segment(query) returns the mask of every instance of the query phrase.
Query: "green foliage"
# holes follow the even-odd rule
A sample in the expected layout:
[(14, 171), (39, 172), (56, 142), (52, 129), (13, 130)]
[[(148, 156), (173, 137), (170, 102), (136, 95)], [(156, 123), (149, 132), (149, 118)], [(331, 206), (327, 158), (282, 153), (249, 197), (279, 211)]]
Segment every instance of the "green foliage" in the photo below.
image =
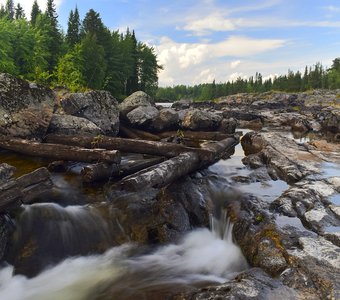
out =
[(157, 87), (159, 67), (154, 49), (142, 43), (137, 41), (134, 31), (122, 34), (117, 31), (111, 32), (103, 23), (98, 13), (92, 9), (87, 13), (81, 25), (78, 9), (70, 12), (67, 34), (64, 39), (58, 24), (58, 18), (53, 0), (47, 0), (47, 9), (43, 14), (35, 0), (33, 4), (30, 21), (25, 19), (22, 7), (19, 3), (14, 10), (13, 1), (8, 0), (5, 7), (0, 6), (0, 72), (6, 72), (27, 79), (50, 85), (63, 85), (75, 92), (87, 89), (107, 89), (116, 97), (120, 99), (133, 92), (140, 89), (152, 94), (156, 91)]
[(160, 99), (174, 101), (182, 99), (205, 100), (212, 100), (216, 98), (238, 93), (254, 93), (265, 92), (273, 90), (291, 92), (301, 92), (313, 89), (323, 88), (338, 89), (340, 88), (340, 58), (336, 58), (333, 62), (332, 66), (329, 70), (325, 70), (321, 64), (317, 63), (312, 67), (306, 67), (303, 76), (299, 71), (295, 72), (288, 70), (289, 74), (263, 80), (261, 73), (256, 73), (255, 77), (251, 76), (248, 80), (240, 77), (235, 80), (235, 81), (223, 83), (208, 83), (192, 86), (194, 87), (180, 85), (172, 87), (166, 87), (158, 88), (155, 98)]

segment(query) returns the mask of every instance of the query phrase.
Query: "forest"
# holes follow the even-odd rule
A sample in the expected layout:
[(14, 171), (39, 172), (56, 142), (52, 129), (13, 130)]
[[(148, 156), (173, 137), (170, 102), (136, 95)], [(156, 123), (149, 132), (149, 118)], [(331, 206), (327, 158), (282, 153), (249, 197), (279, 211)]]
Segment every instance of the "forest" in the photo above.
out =
[(0, 72), (5, 72), (29, 80), (45, 84), (53, 87), (60, 86), (68, 88), (71, 92), (84, 91), (90, 89), (104, 89), (110, 91), (116, 98), (121, 99), (138, 90), (142, 90), (152, 95), (156, 93), (158, 82), (158, 71), (162, 68), (158, 63), (154, 48), (149, 46), (142, 42), (137, 41), (134, 30), (127, 29), (124, 34), (118, 31), (110, 31), (101, 20), (99, 13), (90, 9), (81, 21), (77, 7), (69, 13), (67, 32), (63, 32), (58, 21), (58, 17), (54, 0), (47, 0), (47, 9), (43, 12), (39, 7), (36, 0), (33, 4), (31, 14), (28, 18), (19, 2), (15, 7), (13, 0), (7, 0), (6, 5), (0, 7)]
[(299, 92), (315, 89), (340, 89), (340, 58), (335, 58), (330, 69), (325, 69), (320, 62), (311, 67), (306, 66), (303, 75), (300, 71), (294, 72), (289, 70), (287, 75), (282, 75), (264, 80), (261, 73), (256, 73), (256, 75), (246, 79), (240, 77), (236, 80), (231, 82), (221, 83), (212, 82), (193, 86), (178, 85), (171, 87), (159, 87), (155, 98), (165, 101), (174, 101), (182, 99), (192, 99), (198, 101), (210, 100), (229, 95), (240, 93), (258, 93), (270, 91)]

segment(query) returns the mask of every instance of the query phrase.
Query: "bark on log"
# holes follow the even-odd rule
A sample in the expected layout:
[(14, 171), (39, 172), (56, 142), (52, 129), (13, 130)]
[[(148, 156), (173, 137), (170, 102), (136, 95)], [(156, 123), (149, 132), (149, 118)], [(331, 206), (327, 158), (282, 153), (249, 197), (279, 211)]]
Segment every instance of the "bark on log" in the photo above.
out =
[(141, 171), (137, 173), (122, 179), (122, 181), (118, 184), (119, 188), (137, 191), (144, 188), (160, 188), (178, 179), (183, 176), (193, 172), (201, 168), (204, 168), (214, 163), (224, 156), (229, 155), (231, 150), (238, 144), (238, 140), (234, 138), (228, 138), (218, 142), (211, 142), (206, 144), (205, 146), (208, 151), (214, 155), (209, 158), (211, 159), (203, 160), (202, 161), (197, 152), (189, 152), (183, 153), (175, 157), (157, 165)]
[(164, 186), (183, 176), (188, 174), (194, 171), (199, 167), (200, 161), (198, 154), (193, 152), (188, 152), (180, 154), (176, 157), (167, 160), (155, 166), (136, 173), (130, 176), (126, 177), (118, 183), (118, 186), (123, 189), (131, 190), (136, 191), (147, 188), (159, 188)]
[(162, 138), (173, 137), (180, 137), (195, 140), (208, 140), (219, 141), (225, 139), (229, 137), (233, 137), (235, 135), (231, 134), (226, 134), (219, 132), (213, 132), (193, 131), (184, 131), (180, 130), (178, 131), (171, 131), (159, 133), (157, 133), (158, 136)]
[(120, 163), (121, 158), (119, 151), (114, 150), (110, 151), (103, 149), (85, 149), (77, 147), (64, 145), (41, 143), (26, 140), (10, 138), (6, 138), (0, 141), (0, 147), (5, 149), (14, 151), (26, 155), (35, 156), (60, 160), (64, 160), (84, 162), (89, 162), (102, 161), (112, 163)]
[(101, 163), (85, 166), (81, 171), (82, 178), (83, 182), (90, 183), (92, 182), (108, 180), (110, 177), (115, 178), (124, 177), (132, 174), (149, 167), (157, 164), (165, 160), (163, 157), (158, 157), (156, 158), (146, 159), (135, 161), (130, 161), (125, 164), (115, 165), (110, 165), (105, 163)]
[(119, 169), (120, 171), (119, 165), (115, 164), (99, 163), (97, 164), (89, 165), (82, 168), (81, 173), (83, 182), (89, 183), (99, 181), (108, 180), (114, 174), (119, 174)]
[(106, 149), (114, 149), (128, 153), (137, 153), (158, 156), (164, 156), (170, 158), (185, 152), (197, 152), (201, 160), (210, 160), (215, 155), (210, 150), (187, 147), (182, 145), (163, 142), (150, 141), (121, 138), (116, 138), (105, 136), (100, 136), (96, 138), (84, 136), (77, 136), (59, 135), (51, 134), (46, 136), (45, 140), (49, 143), (52, 143), (68, 145), (90, 148), (96, 147)]
[(43, 195), (47, 192), (50, 191), (53, 186), (50, 176), (50, 174), (47, 169), (43, 167), (36, 170), (30, 173), (24, 175), (14, 180), (14, 179), (0, 186), (0, 212), (6, 211), (18, 206), (24, 203), (30, 203), (36, 198)]
[(153, 134), (149, 132), (138, 129), (132, 128), (125, 125), (120, 124), (120, 131), (125, 134), (128, 138), (137, 138), (145, 140), (155, 141), (159, 141), (162, 139), (157, 135)]

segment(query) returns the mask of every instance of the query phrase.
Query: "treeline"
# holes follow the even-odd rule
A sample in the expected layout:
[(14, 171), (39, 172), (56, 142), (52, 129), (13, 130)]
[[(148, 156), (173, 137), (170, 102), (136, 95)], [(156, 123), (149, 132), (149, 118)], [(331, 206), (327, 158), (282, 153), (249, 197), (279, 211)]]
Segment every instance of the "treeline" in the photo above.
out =
[(333, 60), (331, 68), (327, 70), (319, 63), (316, 64), (312, 67), (306, 67), (303, 74), (299, 72), (288, 71), (288, 74), (263, 80), (262, 75), (258, 73), (248, 79), (244, 79), (240, 77), (235, 81), (223, 83), (215, 83), (215, 81), (208, 83), (192, 86), (179, 85), (171, 87), (158, 88), (156, 96), (159, 99), (174, 101), (182, 99), (205, 100), (211, 100), (220, 97), (240, 93), (255, 93), (271, 91), (272, 90), (290, 92), (301, 92), (313, 89), (340, 89), (340, 57)]
[(15, 6), (13, 0), (7, 0), (6, 5), (0, 7), (0, 72), (6, 72), (30, 80), (54, 86), (64, 86), (73, 91), (82, 91), (88, 89), (108, 89), (116, 98), (121, 98), (138, 90), (142, 90), (150, 94), (155, 94), (158, 83), (158, 71), (162, 68), (157, 62), (157, 58), (154, 49), (136, 39), (135, 32), (128, 29), (124, 34), (118, 31), (110, 31), (103, 23), (98, 12), (90, 9), (81, 21), (77, 7), (69, 15), (67, 32), (63, 33), (59, 25), (54, 0), (47, 0), (47, 7), (45, 12), (41, 11), (36, 0), (33, 5), (30, 17), (26, 17), (23, 9), (19, 3)]

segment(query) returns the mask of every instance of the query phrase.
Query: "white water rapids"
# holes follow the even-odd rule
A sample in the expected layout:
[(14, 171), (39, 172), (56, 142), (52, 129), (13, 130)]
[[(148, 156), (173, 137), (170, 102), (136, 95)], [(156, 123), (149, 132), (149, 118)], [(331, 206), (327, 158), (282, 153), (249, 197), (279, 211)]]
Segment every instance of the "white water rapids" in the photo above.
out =
[(203, 283), (221, 283), (227, 281), (232, 276), (246, 268), (246, 263), (239, 248), (232, 242), (231, 233), (232, 227), (222, 213), (222, 221), (212, 218), (212, 232), (207, 229), (198, 229), (188, 234), (177, 244), (166, 245), (148, 253), (142, 253), (138, 245), (128, 244), (114, 248), (101, 255), (76, 257), (67, 259), (55, 266), (44, 271), (34, 278), (27, 278), (21, 275), (13, 275), (13, 266), (3, 267), (0, 272), (0, 299), (9, 300), (48, 300), (119, 299), (146, 299), (144, 291), (161, 290), (165, 287), (172, 289), (178, 286), (198, 286)]

